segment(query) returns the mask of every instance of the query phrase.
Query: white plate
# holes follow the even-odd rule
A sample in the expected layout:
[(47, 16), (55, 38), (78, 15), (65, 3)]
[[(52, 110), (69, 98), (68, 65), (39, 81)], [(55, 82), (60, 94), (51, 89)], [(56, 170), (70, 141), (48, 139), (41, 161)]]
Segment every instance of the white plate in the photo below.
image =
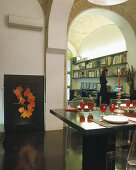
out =
[[(119, 106), (123, 107), (127, 107), (126, 104), (122, 104)], [(131, 105), (130, 103), (130, 107), (133, 107), (132, 103)]]
[(128, 122), (128, 118), (126, 117), (113, 115), (108, 115), (110, 116), (104, 116), (103, 119), (109, 122), (114, 123), (124, 123)]

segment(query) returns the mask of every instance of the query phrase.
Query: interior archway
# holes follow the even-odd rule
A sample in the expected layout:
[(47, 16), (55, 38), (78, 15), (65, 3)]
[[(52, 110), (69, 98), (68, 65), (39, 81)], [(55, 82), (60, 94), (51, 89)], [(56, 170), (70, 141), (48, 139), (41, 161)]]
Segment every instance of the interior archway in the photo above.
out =
[[(46, 130), (62, 129), (63, 125), (59, 120), (57, 120), (50, 115), (50, 108), (58, 108), (63, 107), (64, 103), (64, 92), (65, 94), (64, 85), (64, 72), (61, 71), (64, 70), (64, 62), (67, 46), (67, 27), (69, 15), (73, 4), (74, 0), (65, 1), (61, 0), (59, 0), (59, 4), (57, 0), (53, 0), (50, 16), (49, 24), (48, 29), (49, 29), (48, 40), (48, 48), (46, 54), (46, 107)], [(96, 8), (91, 10), (91, 12), (96, 12), (100, 15), (105, 15), (103, 16), (107, 17), (113, 21), (117, 24), (118, 20), (120, 21), (120, 25), (118, 22), (118, 26), (122, 32), (124, 36), (127, 43), (127, 48), (129, 52), (128, 55), (133, 57), (134, 59), (134, 47), (136, 43), (134, 31), (133, 30), (127, 21), (122, 17), (116, 13), (106, 10), (103, 14), (103, 9), (98, 9)], [(52, 70), (51, 68), (52, 63), (53, 63), (57, 63), (56, 64)], [(128, 33), (130, 29), (131, 34), (128, 34)], [(132, 59), (131, 58), (130, 64), (132, 63)], [(123, 26), (125, 26), (125, 29), (123, 29)], [(52, 121), (52, 124), (48, 123)], [(54, 82), (55, 80), (55, 84), (54, 86)], [(86, 11), (89, 12), (90, 10)]]
[[(136, 40), (134, 31), (126, 19), (125, 19), (116, 13), (109, 10), (107, 10), (99, 8), (95, 8), (93, 9), (87, 10), (81, 13), (77, 16), (76, 16), (70, 26), (69, 30), (69, 34), (72, 38), (68, 37), (69, 40), (73, 41), (72, 43), (74, 44), (74, 36), (78, 26), (79, 28), (79, 34), (77, 33), (76, 37), (78, 37), (75, 46), (75, 48), (80, 51), (77, 51), (77, 56), (81, 56), (81, 58), (83, 54), (83, 58), (88, 58), (89, 54), (93, 59), (93, 54), (95, 57), (95, 55), (99, 57), (116, 53), (124, 51), (128, 51), (127, 54), (127, 60), (129, 65), (131, 65), (135, 66), (136, 64), (135, 60), (134, 60), (136, 56), (134, 55), (135, 53)], [(92, 25), (89, 25), (85, 24), (83, 20), (82, 22), (83, 16), (87, 16), (85, 15), (94, 15), (95, 21), (97, 18), (98, 20), (94, 22), (96, 24), (95, 28), (96, 29), (91, 28), (91, 26), (93, 27), (93, 21), (91, 23)], [(83, 80), (84, 79), (72, 79), (72, 88), (75, 89), (80, 89), (80, 85)], [(111, 78), (113, 79), (109, 79), (109, 85), (111, 85), (117, 82), (116, 78)], [(101, 37), (100, 32), (104, 34), (104, 30), (106, 34), (101, 36), (104, 37), (105, 42), (100, 42), (99, 38)], [(125, 88), (127, 93), (129, 92), (129, 89), (126, 83), (123, 83), (123, 88)], [(108, 19), (104, 23), (100, 23), (100, 26), (99, 26), (98, 22), (101, 22), (102, 19), (106, 18)], [(92, 42), (90, 42), (90, 46), (86, 44), (89, 43), (89, 37), (90, 39), (93, 37)], [(95, 77), (92, 81), (99, 83), (97, 77), (95, 80)], [(76, 29), (71, 30), (72, 25), (74, 25)], [(86, 27), (90, 27), (91, 30), (92, 29), (92, 33), (90, 30), (86, 29)], [(95, 31), (100, 36), (93, 35)], [(95, 15), (97, 15), (101, 17), (100, 21), (96, 16)], [(91, 80), (85, 79), (84, 80), (85, 82), (89, 82)], [(108, 36), (108, 35), (112, 37), (112, 38), (108, 37), (106, 38), (103, 36)], [(109, 41), (111, 38), (111, 46), (109, 45), (110, 41)], [(70, 34), (70, 31), (74, 33), (74, 34)], [(79, 17), (79, 24), (77, 21)], [(81, 28), (85, 26), (85, 29)], [(82, 34), (80, 38), (80, 36), (83, 32), (83, 37)], [(80, 21), (81, 25), (79, 26)], [(86, 22), (88, 22), (87, 18)], [(74, 22), (76, 22), (75, 26)], [(108, 34), (108, 30), (109, 28), (109, 32)], [(107, 44), (105, 43), (107, 40)], [(115, 44), (113, 43), (115, 40)], [(122, 78), (122, 82), (124, 81)], [(91, 43), (94, 42), (95, 44)], [(116, 47), (116, 49), (113, 48)], [(107, 21), (107, 26), (106, 24)], [(106, 29), (103, 28), (105, 27)], [(115, 34), (114, 32), (115, 29)], [(114, 34), (114, 39), (113, 37)], [(98, 50), (97, 48), (98, 45)], [(107, 48), (110, 47), (109, 49)], [(95, 53), (98, 52), (100, 53)]]
[(126, 47), (128, 52), (127, 57), (128, 55), (128, 62), (129, 64), (135, 66), (136, 64), (136, 60), (134, 63), (134, 60), (136, 56), (135, 52), (136, 40), (135, 34), (131, 26), (127, 20), (118, 14), (110, 10), (99, 8), (92, 8), (94, 9), (90, 9), (85, 11), (81, 13), (77, 16), (76, 17), (72, 22), (69, 28), (70, 31), (70, 28), (75, 19), (81, 16), (92, 14), (99, 15), (104, 17), (110, 20), (119, 28), (122, 33), (126, 43)]

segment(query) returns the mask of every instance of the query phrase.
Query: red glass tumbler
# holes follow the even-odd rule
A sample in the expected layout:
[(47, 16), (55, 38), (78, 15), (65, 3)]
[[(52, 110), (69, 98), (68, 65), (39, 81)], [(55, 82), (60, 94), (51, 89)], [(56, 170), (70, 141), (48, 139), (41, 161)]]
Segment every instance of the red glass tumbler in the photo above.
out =
[(113, 115), (115, 109), (115, 105), (114, 104), (110, 104), (112, 105), (109, 105), (109, 108), (112, 115)]
[(136, 115), (136, 100), (132, 100), (132, 105), (133, 103), (134, 110), (133, 114)]
[(89, 113), (87, 121), (90, 122), (92, 122), (93, 116), (94, 115), (90, 114)]
[(90, 112), (88, 116), (88, 122), (92, 122), (93, 117), (92, 112), (92, 110), (94, 106), (94, 102), (92, 101), (93, 102), (88, 102), (88, 107), (90, 111)]
[(85, 122), (85, 117), (82, 113), (80, 117), (80, 121), (81, 123)]
[(126, 115), (129, 115), (129, 107), (131, 103), (131, 101), (129, 100), (125, 102), (127, 107), (128, 107), (128, 109), (126, 113)]
[(102, 119), (104, 116), (104, 112), (106, 112), (107, 106), (107, 104), (100, 104), (99, 106), (102, 113), (101, 117), (102, 115)]
[(82, 111), (82, 113), (85, 107), (85, 102), (80, 102), (80, 107)]

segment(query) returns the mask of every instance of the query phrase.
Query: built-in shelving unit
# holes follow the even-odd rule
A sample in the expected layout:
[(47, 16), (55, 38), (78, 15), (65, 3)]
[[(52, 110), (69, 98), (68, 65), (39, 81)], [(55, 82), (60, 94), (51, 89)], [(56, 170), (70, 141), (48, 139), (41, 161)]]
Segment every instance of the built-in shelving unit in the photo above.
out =
[(102, 71), (105, 67), (108, 68), (108, 76), (111, 77), (116, 77), (117, 75), (117, 69), (118, 67), (122, 68), (126, 67), (127, 63), (127, 51), (123, 51), (123, 52), (113, 54), (105, 56), (100, 57), (95, 59), (85, 60), (81, 60), (77, 62), (75, 60), (73, 61), (72, 72), (72, 77), (73, 79), (90, 78), (95, 78), (100, 77), (100, 75)]

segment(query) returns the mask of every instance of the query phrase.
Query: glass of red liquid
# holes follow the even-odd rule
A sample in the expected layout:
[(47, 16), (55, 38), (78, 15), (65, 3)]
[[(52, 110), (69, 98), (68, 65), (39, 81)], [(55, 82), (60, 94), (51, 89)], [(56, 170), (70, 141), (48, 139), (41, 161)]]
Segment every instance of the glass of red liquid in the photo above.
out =
[(90, 111), (91, 113), (94, 106), (94, 102), (88, 102), (88, 107)]
[(88, 122), (92, 122), (93, 117), (92, 112), (92, 110), (94, 106), (94, 102), (92, 101), (93, 102), (88, 102), (88, 107), (90, 112), (88, 116)]
[(82, 112), (84, 112), (85, 104), (85, 102), (80, 102), (80, 107)]
[(93, 116), (93, 115), (89, 113), (87, 121), (90, 122), (92, 122)]
[(125, 102), (127, 107), (128, 107), (128, 109), (126, 113), (128, 116), (129, 114), (129, 107), (131, 103), (131, 101), (129, 100)]
[(113, 114), (115, 110), (115, 106), (116, 105), (112, 104), (108, 106), (110, 107), (109, 108), (112, 115), (113, 115)]
[(134, 110), (133, 114), (136, 115), (136, 100), (132, 100), (132, 105), (133, 103)]
[(104, 117), (104, 113), (105, 113), (107, 108), (107, 104), (100, 104), (99, 106), (102, 113), (101, 117), (102, 115), (102, 119)]
[(80, 121), (81, 123), (85, 122), (85, 117), (82, 113), (80, 117)]

